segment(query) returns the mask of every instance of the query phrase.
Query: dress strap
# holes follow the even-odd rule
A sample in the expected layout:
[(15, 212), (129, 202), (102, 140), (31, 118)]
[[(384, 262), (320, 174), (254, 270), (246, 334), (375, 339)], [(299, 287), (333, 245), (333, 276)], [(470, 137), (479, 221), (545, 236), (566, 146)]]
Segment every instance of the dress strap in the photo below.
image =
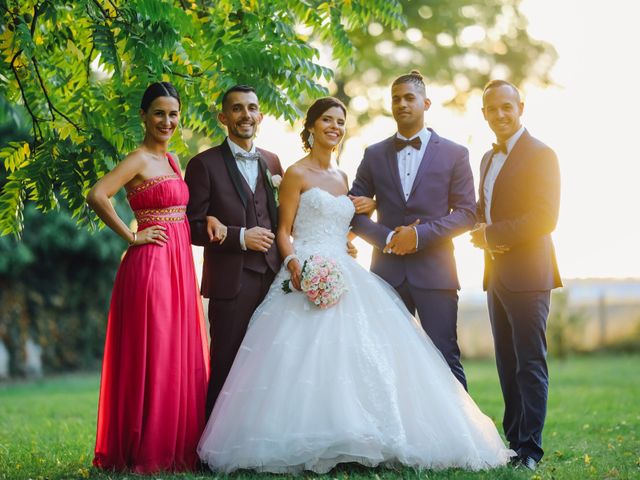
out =
[(175, 160), (171, 154), (167, 152), (166, 157), (167, 155), (170, 165), (179, 178), (182, 178), (182, 174), (180, 168), (175, 161)]

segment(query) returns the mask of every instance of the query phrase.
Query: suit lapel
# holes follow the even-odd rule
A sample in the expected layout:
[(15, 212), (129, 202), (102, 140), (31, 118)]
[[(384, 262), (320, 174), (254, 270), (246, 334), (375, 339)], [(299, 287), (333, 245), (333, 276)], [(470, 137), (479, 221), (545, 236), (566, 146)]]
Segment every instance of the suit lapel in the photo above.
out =
[(525, 129), (509, 153), (494, 182), (492, 198), (496, 198), (496, 193), (499, 187), (504, 181), (504, 179), (510, 175), (510, 173), (526, 155), (525, 154), (530, 138), (529, 132)]
[(267, 205), (272, 226), (274, 231), (277, 229), (278, 215), (276, 202), (272, 186), (272, 181), (268, 178), (271, 173), (259, 149), (256, 149), (260, 155), (259, 162), (260, 173), (263, 181), (263, 184), (267, 194)]
[(493, 153), (492, 149), (484, 154), (483, 158), (481, 162), (481, 174), (480, 179), (478, 196), (479, 196), (480, 213), (483, 219), (485, 215), (485, 208), (484, 185), (487, 173), (491, 164), (491, 162)]
[(430, 128), (431, 135), (416, 174), (409, 197), (413, 195), (417, 187), (425, 175), (432, 160), (438, 153), (440, 140), (439, 136)]
[(406, 204), (406, 201), (402, 187), (398, 166), (397, 153), (394, 146), (393, 140), (395, 136), (388, 139), (385, 153), (386, 161), (390, 171), (391, 178), (402, 201), (403, 205)]
[(246, 193), (243, 187), (243, 180), (235, 159), (227, 142), (226, 139), (220, 146), (225, 165), (232, 183), (238, 194), (246, 210), (247, 205), (247, 198)]

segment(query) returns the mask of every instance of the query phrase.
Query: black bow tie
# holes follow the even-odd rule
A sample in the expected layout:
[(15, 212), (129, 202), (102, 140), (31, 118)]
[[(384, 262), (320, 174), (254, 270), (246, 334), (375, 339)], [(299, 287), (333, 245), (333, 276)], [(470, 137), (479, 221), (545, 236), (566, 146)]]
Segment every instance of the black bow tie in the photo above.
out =
[(505, 154), (505, 156), (508, 152), (506, 143), (492, 143), (493, 154), (495, 154), (501, 152)]
[(409, 145), (417, 150), (420, 150), (422, 142), (419, 136), (417, 136), (410, 140), (405, 140), (395, 137), (394, 142), (395, 147), (396, 151), (400, 151)]

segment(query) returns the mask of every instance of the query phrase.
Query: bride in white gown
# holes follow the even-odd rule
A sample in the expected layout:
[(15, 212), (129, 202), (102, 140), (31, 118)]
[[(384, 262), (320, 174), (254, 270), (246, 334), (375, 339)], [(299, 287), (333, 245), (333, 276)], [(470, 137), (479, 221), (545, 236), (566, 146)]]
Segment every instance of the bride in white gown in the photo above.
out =
[[(392, 288), (381, 279), (360, 266), (345, 250), (353, 210), (372, 206), (364, 198), (352, 203), (347, 195), (346, 175), (330, 165), (332, 151), (344, 137), (346, 108), (339, 100), (330, 97), (318, 100), (308, 111), (303, 140), (310, 149), (310, 154), (289, 168), (280, 188), (280, 221), (277, 241), (283, 257), (297, 256), (281, 269), (263, 303), (257, 309), (197, 448), (201, 459), (215, 471), (230, 472), (239, 468), (278, 473), (308, 470), (323, 474), (341, 462), (355, 462), (368, 466), (387, 465), (439, 469), (454, 467), (476, 470), (504, 466), (515, 453), (505, 447), (492, 421), (484, 415), (452, 374), (446, 362)], [(302, 292), (284, 293), (280, 284), (290, 278), (295, 288), (300, 286), (301, 262), (314, 253), (337, 261), (348, 289), (335, 306), (323, 310), (313, 306)]]

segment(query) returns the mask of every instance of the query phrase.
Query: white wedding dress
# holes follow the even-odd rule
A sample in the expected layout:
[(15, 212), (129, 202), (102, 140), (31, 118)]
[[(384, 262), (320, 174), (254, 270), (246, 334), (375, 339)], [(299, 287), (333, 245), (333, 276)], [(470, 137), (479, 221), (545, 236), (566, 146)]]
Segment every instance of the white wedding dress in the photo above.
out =
[(301, 261), (314, 253), (337, 260), (348, 288), (336, 306), (323, 310), (311, 305), (302, 292), (284, 293), (280, 284), (290, 277), (284, 267), (278, 274), (266, 298), (253, 315), (247, 333), (199, 443), (198, 455), (212, 470), (227, 472), (242, 469), (281, 473), (308, 470), (323, 474), (341, 462), (356, 462), (368, 466), (401, 464), (421, 468), (441, 469), (451, 467), (478, 470), (505, 465), (513, 452), (505, 447), (492, 421), (482, 413), (452, 374), (440, 353), (406, 309), (392, 287), (362, 267), (346, 253), (346, 237), (355, 208), (346, 196), (337, 197), (315, 186), (301, 195), (294, 227), (294, 246)]

